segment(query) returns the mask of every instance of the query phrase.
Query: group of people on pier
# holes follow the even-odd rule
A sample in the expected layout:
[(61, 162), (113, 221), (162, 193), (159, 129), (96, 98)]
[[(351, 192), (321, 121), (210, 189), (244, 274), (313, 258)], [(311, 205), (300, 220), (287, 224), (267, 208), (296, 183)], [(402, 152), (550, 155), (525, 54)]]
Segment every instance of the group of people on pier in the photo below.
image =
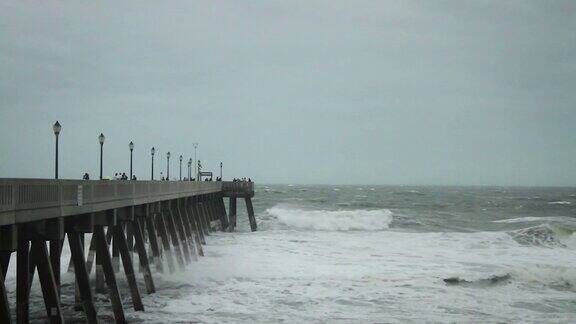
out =
[(234, 177), (233, 182), (252, 182), (251, 179), (252, 178), (248, 178), (245, 177), (241, 178), (235, 178)]
[[(129, 178), (124, 172), (122, 173), (115, 173), (114, 177), (109, 177), (102, 180), (117, 180), (122, 181), (129, 180)], [(234, 177), (233, 182), (251, 182), (251, 178), (247, 178), (243, 177), (245, 178), (235, 178)], [(195, 180), (197, 179), (193, 178), (184, 177), (181, 181), (197, 181)], [(84, 180), (90, 180), (90, 177), (88, 173), (84, 173), (83, 177), (81, 178)], [(161, 181), (169, 181), (171, 180), (166, 177), (164, 177), (161, 172)], [(207, 182), (214, 181), (212, 177), (203, 180)], [(222, 177), (216, 177), (216, 182), (222, 181)], [(131, 180), (135, 181), (137, 179), (136, 175), (133, 175)], [(175, 178), (174, 181), (178, 181)]]

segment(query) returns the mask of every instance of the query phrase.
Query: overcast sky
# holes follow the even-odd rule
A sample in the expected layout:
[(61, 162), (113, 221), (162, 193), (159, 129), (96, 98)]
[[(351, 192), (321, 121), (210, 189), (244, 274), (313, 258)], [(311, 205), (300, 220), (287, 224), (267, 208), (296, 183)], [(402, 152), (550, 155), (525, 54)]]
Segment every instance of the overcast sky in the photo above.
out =
[(107, 175), (129, 169), (129, 141), (135, 141), (135, 174), (142, 179), (150, 177), (150, 147), (157, 147), (156, 174), (166, 168), (165, 152), (172, 151), (171, 176), (177, 175), (177, 156), (193, 157), (193, 142), (200, 142), (198, 154), (207, 170), (217, 171), (220, 160), (224, 162), (224, 177), (251, 177), (261, 183), (497, 185), (576, 185), (576, 1), (344, 1), (340, 0), (256, 1), (14, 1), (0, 0), (0, 177), (52, 177), (54, 172), (54, 137), (51, 125), (58, 119), (63, 126), (60, 141), (60, 178), (80, 178), (85, 171), (97, 178), (99, 163), (98, 134), (106, 134), (104, 168)]

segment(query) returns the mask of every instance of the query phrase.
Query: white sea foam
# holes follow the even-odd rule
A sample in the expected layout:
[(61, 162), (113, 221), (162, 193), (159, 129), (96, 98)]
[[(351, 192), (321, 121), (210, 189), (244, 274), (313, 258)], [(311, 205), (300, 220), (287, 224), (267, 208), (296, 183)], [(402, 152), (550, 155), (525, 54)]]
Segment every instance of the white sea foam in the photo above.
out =
[(554, 205), (571, 205), (572, 203), (568, 201), (553, 201), (555, 202), (550, 202), (547, 204)]
[[(177, 280), (189, 283), (186, 289), (180, 288), (178, 298), (163, 298), (167, 288), (155, 293), (153, 305), (162, 309), (139, 315), (150, 321), (166, 320), (163, 316), (170, 314), (168, 321), (219, 323), (278, 322), (306, 323), (317, 322), (367, 323), (373, 322), (568, 322), (574, 315), (569, 312), (533, 312), (522, 306), (526, 303), (540, 303), (544, 295), (567, 301), (573, 300), (575, 274), (569, 265), (574, 255), (564, 249), (537, 249), (520, 245), (503, 232), (439, 233), (308, 231), (280, 230), (265, 232), (210, 235), (206, 258), (201, 258), (199, 266), (178, 276)], [(456, 277), (479, 285), (447, 285), (442, 279)], [(496, 284), (481, 284), (497, 276), (505, 277)], [(538, 289), (526, 289), (527, 284)]]
[(550, 218), (548, 217), (519, 217), (521, 218), (517, 218), (498, 220), (492, 222), (497, 223), (513, 223), (532, 222), (541, 222), (550, 220)]
[(329, 231), (344, 231), (355, 230), (374, 231), (386, 229), (388, 228), (393, 219), (391, 211), (386, 209), (372, 210), (339, 210), (335, 211), (323, 210), (312, 210), (294, 209), (278, 206), (267, 209), (267, 213), (275, 217), (282, 223), (296, 228)]

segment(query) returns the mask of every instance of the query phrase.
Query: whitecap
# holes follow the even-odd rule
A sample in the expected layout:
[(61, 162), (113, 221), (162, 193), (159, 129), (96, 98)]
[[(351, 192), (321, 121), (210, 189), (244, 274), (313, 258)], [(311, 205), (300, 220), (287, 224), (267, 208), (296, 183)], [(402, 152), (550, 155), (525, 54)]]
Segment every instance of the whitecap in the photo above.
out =
[(547, 204), (554, 205), (571, 205), (571, 202), (567, 201), (553, 201), (555, 202), (550, 202)]
[(387, 209), (371, 210), (338, 210), (334, 211), (326, 210), (313, 210), (293, 209), (276, 206), (267, 210), (270, 215), (274, 216), (281, 222), (287, 225), (298, 228), (328, 231), (345, 231), (356, 230), (375, 231), (389, 228), (389, 226), (393, 219), (391, 211)]

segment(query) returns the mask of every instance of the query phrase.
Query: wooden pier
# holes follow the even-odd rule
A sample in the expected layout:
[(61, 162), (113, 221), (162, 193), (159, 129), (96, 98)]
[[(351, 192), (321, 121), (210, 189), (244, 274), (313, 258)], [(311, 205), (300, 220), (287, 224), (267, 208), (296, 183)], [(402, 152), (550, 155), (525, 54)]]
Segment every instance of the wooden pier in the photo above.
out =
[[(29, 297), (33, 276), (37, 270), (47, 317), (50, 323), (65, 323), (61, 308), (60, 285), (61, 253), (64, 244), (68, 242), (71, 254), (68, 269), (75, 274), (77, 308), (83, 310), (87, 323), (98, 323), (98, 311), (94, 304), (93, 291), (107, 291), (116, 323), (126, 323), (120, 294), (130, 294), (134, 311), (144, 311), (141, 295), (142, 287), (138, 287), (136, 276), (143, 276), (145, 294), (153, 294), (156, 290), (153, 278), (153, 272), (173, 272), (184, 269), (203, 254), (203, 246), (210, 231), (233, 231), (236, 226), (237, 198), (245, 199), (251, 230), (255, 231), (257, 226), (251, 200), (254, 195), (254, 184), (249, 182), (141, 181), (92, 181), (29, 179), (0, 179), (0, 323), (29, 323)], [(16, 309), (11, 311), (5, 284), (6, 273), (11, 259), (16, 261), (17, 272), (16, 287)], [(120, 292), (117, 283), (120, 259), (129, 288), (129, 292)], [(229, 213), (225, 208), (224, 198), (229, 198)], [(85, 241), (85, 233), (92, 233), (90, 242)], [(95, 280), (90, 280), (91, 273), (95, 273)], [(141, 271), (134, 269), (136, 263)], [(17, 257), (10, 258), (14, 251)], [(90, 245), (86, 253), (85, 244)]]

